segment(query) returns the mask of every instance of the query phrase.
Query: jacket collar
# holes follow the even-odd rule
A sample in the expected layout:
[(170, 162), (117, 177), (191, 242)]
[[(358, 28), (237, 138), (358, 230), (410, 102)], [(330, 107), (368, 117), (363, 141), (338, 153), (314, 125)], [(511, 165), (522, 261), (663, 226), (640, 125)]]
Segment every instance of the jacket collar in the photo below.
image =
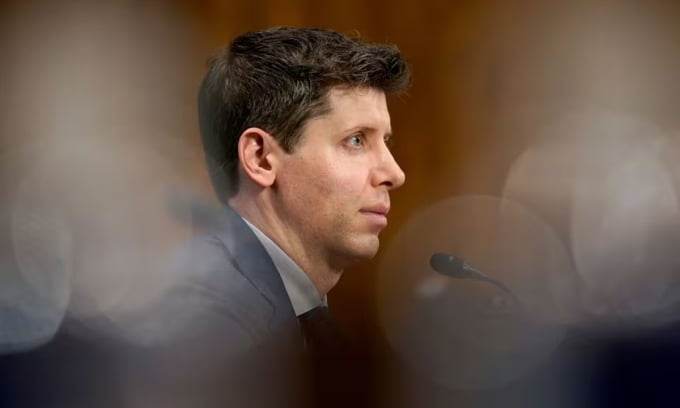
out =
[(295, 313), (280, 276), (271, 259), (259, 240), (238, 213), (229, 206), (224, 205), (218, 220), (211, 228), (211, 234), (221, 240), (241, 274), (252, 283), (255, 288), (272, 304), (274, 311), (272, 323), (285, 321), (296, 320)]

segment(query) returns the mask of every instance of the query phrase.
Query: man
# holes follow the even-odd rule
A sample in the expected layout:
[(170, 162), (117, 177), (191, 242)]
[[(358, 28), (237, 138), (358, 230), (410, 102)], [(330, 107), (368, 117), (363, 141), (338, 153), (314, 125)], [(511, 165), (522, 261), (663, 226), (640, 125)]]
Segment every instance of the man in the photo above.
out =
[(251, 229), (268, 237), (305, 272), (320, 296), (324, 296), (337, 282), (345, 267), (359, 260), (373, 258), (378, 248), (378, 234), (385, 226), (389, 203), (388, 191), (404, 183), (404, 175), (386, 146), (392, 130), (384, 93), (406, 89), (409, 79), (407, 67), (394, 47), (363, 44), (331, 31), (308, 29), (277, 28), (243, 35), (235, 40), (226, 54), (213, 60), (202, 90), (201, 101), (201, 131), (214, 185), (219, 197), (250, 224)]
[[(346, 360), (339, 334), (325, 307), (327, 294), (336, 284), (347, 266), (376, 255), (379, 233), (385, 228), (390, 207), (389, 191), (402, 185), (405, 177), (388, 148), (391, 128), (385, 93), (406, 90), (410, 80), (408, 68), (395, 46), (367, 44), (327, 29), (275, 28), (245, 34), (235, 39), (224, 54), (213, 59), (198, 96), (201, 133), (213, 185), (224, 206), (222, 215), (212, 222), (206, 234), (191, 240), (180, 257), (176, 285), (158, 310), (173, 319), (157, 319), (169, 335), (153, 346), (168, 352), (153, 365), (173, 380), (160, 391), (183, 390), (171, 403), (186, 399), (186, 405), (298, 406), (300, 395), (292, 391), (302, 384), (297, 357), (315, 361), (310, 364), (315, 381), (312, 386), (323, 395), (335, 388), (341, 391), (343, 384), (330, 385), (334, 366)], [(157, 378), (158, 371), (145, 378)]]

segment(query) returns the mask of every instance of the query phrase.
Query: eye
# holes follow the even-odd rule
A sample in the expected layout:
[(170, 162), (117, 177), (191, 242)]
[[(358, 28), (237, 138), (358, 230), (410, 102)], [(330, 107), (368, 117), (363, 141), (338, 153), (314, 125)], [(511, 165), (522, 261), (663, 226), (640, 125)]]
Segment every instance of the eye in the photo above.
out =
[(358, 133), (353, 135), (346, 139), (348, 145), (353, 148), (359, 148), (363, 146), (365, 137), (362, 133)]

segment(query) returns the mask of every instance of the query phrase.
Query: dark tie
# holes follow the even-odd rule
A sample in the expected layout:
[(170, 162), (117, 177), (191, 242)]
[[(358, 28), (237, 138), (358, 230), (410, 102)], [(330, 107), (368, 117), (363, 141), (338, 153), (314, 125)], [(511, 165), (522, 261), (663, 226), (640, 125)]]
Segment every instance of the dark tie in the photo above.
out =
[(350, 399), (356, 400), (356, 392), (348, 382), (348, 373), (357, 367), (353, 364), (353, 354), (349, 342), (342, 332), (338, 323), (333, 317), (327, 307), (319, 306), (299, 316), (300, 323), (305, 342), (305, 352), (309, 365), (311, 378), (310, 383), (314, 392), (315, 406), (333, 407), (338, 406), (346, 407)]
[(305, 343), (305, 348), (308, 355), (313, 359), (327, 360), (331, 361), (335, 359), (344, 357), (344, 354), (349, 352), (348, 343), (342, 332), (338, 323), (331, 314), (327, 306), (319, 306), (299, 316), (299, 319)]

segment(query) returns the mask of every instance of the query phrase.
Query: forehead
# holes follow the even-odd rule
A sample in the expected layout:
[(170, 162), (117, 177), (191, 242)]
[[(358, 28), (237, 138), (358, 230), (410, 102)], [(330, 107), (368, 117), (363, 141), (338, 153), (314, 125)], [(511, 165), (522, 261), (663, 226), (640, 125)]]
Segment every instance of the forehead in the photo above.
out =
[(317, 118), (331, 125), (347, 127), (371, 127), (389, 134), (390, 130), (390, 119), (386, 101), (386, 97), (384, 92), (378, 89), (365, 87), (336, 87), (330, 89), (327, 95), (327, 99), (329, 112)]

